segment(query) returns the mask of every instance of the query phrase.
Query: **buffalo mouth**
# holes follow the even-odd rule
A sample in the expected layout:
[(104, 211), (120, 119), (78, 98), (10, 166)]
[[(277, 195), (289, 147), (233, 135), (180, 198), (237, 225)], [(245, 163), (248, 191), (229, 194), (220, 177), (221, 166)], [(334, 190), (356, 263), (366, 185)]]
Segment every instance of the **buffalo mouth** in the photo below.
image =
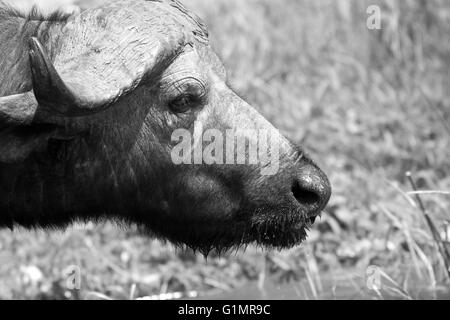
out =
[(250, 233), (252, 234), (253, 240), (256, 244), (267, 248), (284, 249), (288, 249), (302, 243), (307, 237), (307, 233), (314, 223), (315, 223), (316, 217), (309, 218), (301, 212), (287, 208), (279, 208), (276, 212), (263, 210), (254, 216)]
[(156, 237), (166, 239), (178, 247), (191, 249), (199, 252), (206, 256), (213, 252), (219, 255), (231, 250), (245, 249), (249, 245), (255, 245), (261, 248), (282, 250), (291, 248), (300, 244), (307, 238), (307, 233), (316, 220), (289, 208), (279, 208), (275, 211), (264, 208), (259, 208), (252, 211), (249, 215), (248, 211), (239, 213), (232, 219), (220, 219), (172, 221), (161, 221), (158, 225), (144, 226), (144, 230)]

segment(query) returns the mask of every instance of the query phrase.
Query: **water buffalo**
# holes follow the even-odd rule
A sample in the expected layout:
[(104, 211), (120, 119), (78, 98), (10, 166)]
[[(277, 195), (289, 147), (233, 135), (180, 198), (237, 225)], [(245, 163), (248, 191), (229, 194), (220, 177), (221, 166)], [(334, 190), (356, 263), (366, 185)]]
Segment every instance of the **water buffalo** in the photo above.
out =
[[(0, 227), (61, 228), (74, 221), (95, 221), (106, 219), (137, 225), (154, 236), (207, 253), (211, 250), (223, 250), (252, 243), (266, 247), (285, 248), (298, 244), (306, 237), (306, 230), (323, 209), (330, 197), (330, 185), (326, 176), (304, 152), (285, 138), (255, 110), (233, 92), (227, 84), (224, 66), (209, 45), (207, 28), (200, 19), (175, 0), (122, 0), (71, 14), (56, 13), (45, 16), (34, 10), (25, 15), (4, 5), (0, 9)], [(222, 133), (240, 129), (267, 131), (277, 142), (279, 163), (274, 174), (262, 174), (261, 163), (230, 164), (219, 161), (212, 163), (174, 163), (172, 152), (179, 142), (172, 135), (178, 129), (205, 132), (210, 128)], [(245, 136), (249, 143), (260, 136)], [(248, 150), (244, 149), (244, 157), (250, 156)]]

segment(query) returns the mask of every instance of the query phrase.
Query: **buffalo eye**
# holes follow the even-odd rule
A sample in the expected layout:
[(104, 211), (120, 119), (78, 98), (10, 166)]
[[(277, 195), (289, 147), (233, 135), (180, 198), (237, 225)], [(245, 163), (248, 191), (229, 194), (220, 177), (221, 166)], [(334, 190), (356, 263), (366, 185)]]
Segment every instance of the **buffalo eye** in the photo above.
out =
[(177, 113), (183, 113), (195, 108), (196, 107), (201, 104), (202, 100), (201, 97), (199, 97), (193, 94), (183, 94), (169, 102), (169, 107), (172, 112)]
[(163, 89), (162, 93), (165, 93), (169, 110), (174, 113), (185, 113), (191, 110), (199, 108), (207, 104), (208, 96), (208, 86), (202, 81), (194, 77), (185, 77), (170, 84), (167, 89)]

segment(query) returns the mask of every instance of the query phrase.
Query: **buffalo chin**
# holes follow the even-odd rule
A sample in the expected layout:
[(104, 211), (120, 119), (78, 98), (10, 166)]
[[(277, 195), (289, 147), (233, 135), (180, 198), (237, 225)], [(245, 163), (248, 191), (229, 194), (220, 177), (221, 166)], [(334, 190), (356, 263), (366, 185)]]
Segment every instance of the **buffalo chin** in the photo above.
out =
[(253, 244), (262, 248), (282, 250), (291, 248), (300, 244), (306, 239), (308, 231), (313, 222), (294, 210), (287, 208), (279, 208), (275, 211), (267, 207), (254, 209), (250, 215), (247, 210), (237, 213), (233, 219), (206, 219), (202, 221), (160, 221), (156, 224), (142, 221), (138, 222), (140, 229), (144, 234), (149, 235), (161, 240), (166, 240), (180, 248), (188, 248), (201, 253), (206, 257), (213, 252), (220, 255), (228, 251), (241, 249)]

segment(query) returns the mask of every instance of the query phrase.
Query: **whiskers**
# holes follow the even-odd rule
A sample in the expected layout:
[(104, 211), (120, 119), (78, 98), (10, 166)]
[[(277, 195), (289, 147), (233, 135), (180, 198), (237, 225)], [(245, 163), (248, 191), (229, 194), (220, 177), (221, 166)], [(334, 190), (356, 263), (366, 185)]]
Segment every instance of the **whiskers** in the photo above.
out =
[(299, 209), (294, 209), (287, 207), (277, 208), (276, 211), (268, 209), (258, 209), (256, 214), (253, 217), (250, 230), (256, 244), (266, 247), (280, 249), (290, 248), (301, 243), (301, 242), (305, 240), (308, 231), (312, 224), (310, 220), (306, 218), (306, 215)]
[(261, 207), (256, 209), (243, 211), (231, 218), (225, 219), (211, 219), (200, 223), (191, 221), (181, 221), (168, 223), (162, 222), (155, 224), (141, 220), (139, 229), (148, 235), (171, 242), (180, 250), (190, 249), (201, 254), (206, 258), (212, 254), (220, 256), (231, 251), (245, 250), (248, 245), (255, 245), (262, 248), (275, 249), (287, 249), (298, 245), (306, 239), (308, 231), (312, 224), (303, 211), (286, 206), (274, 208), (270, 207)]

